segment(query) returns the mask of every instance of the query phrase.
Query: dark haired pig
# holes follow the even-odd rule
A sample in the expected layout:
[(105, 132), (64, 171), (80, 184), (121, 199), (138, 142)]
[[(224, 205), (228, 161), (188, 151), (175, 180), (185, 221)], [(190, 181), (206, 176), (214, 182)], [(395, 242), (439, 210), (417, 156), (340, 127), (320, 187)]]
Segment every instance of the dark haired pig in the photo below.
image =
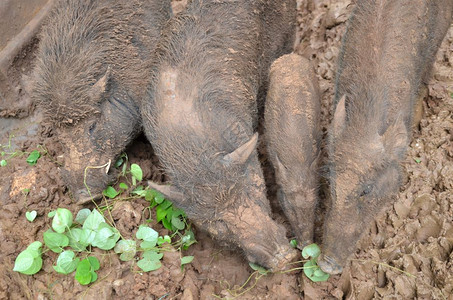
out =
[[(108, 171), (109, 166), (127, 145), (141, 130), (141, 117), (139, 111), (139, 102), (145, 91), (149, 71), (148, 62), (163, 26), (170, 17), (171, 10), (170, 1), (154, 0), (143, 1), (133, 0), (60, 0), (51, 12), (46, 25), (42, 28), (36, 65), (33, 72), (31, 95), (44, 109), (57, 128), (57, 133), (66, 150), (62, 175), (76, 199), (80, 201), (91, 199), (85, 183), (94, 197), (98, 196), (115, 175)], [(102, 168), (90, 168), (103, 164)]]
[(321, 134), (320, 117), (320, 98), (318, 82), (313, 68), (308, 60), (296, 54), (289, 54), (280, 58), (273, 63), (270, 73), (270, 82), (265, 107), (265, 132), (269, 158), (275, 170), (276, 181), (279, 187), (278, 195), (283, 211), (289, 220), (301, 248), (313, 242), (314, 219), (318, 196), (319, 177), (317, 168), (320, 149)]
[(257, 114), (257, 94), (260, 87), (265, 81), (271, 61), (281, 55), (290, 51), (292, 46), (295, 21), (295, 0), (277, 1), (229, 1), (225, 0), (209, 1), (194, 0), (189, 5), (186, 12), (179, 15), (168, 24), (158, 48), (158, 63), (154, 70), (154, 80), (149, 93), (149, 103), (144, 103), (142, 110), (144, 129), (170, 179), (172, 186), (149, 184), (164, 194), (187, 213), (193, 222), (219, 240), (243, 249), (249, 261), (274, 269), (279, 269), (298, 254), (290, 247), (283, 227), (275, 223), (270, 216), (271, 211), (266, 195), (265, 185), (256, 150), (257, 135), (254, 131)]
[(422, 86), (428, 82), (436, 53), (449, 26), (452, 14), (453, 0), (427, 1), (423, 0), (363, 0), (358, 2), (349, 23), (344, 39), (342, 52), (339, 59), (336, 88), (336, 107), (328, 138), (329, 170), (329, 178), (332, 203), (325, 220), (323, 255), (319, 260), (320, 267), (326, 272), (333, 274), (340, 273), (349, 255), (353, 253), (357, 241), (366, 230), (373, 219), (389, 202), (398, 190), (401, 180), (401, 169), (400, 164), (404, 158), (410, 138), (414, 107)]

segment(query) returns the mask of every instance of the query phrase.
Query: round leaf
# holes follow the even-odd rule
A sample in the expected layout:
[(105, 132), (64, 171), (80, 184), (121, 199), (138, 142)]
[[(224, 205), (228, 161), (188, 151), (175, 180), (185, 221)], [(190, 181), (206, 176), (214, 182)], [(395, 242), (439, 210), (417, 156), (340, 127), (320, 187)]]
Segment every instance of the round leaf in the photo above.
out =
[(249, 265), (253, 270), (257, 271), (261, 274), (263, 274), (263, 275), (268, 273), (269, 271), (267, 270), (263, 267), (257, 264), (253, 263), (249, 263)]
[(131, 164), (131, 171), (130, 171), (132, 175), (137, 181), (141, 181), (143, 178), (143, 174), (142, 170), (139, 165), (135, 164)]
[(27, 220), (31, 222), (33, 222), (35, 219), (37, 215), (37, 212), (34, 210), (30, 212), (27, 211), (25, 215)]
[(93, 209), (93, 210), (90, 214), (86, 219), (83, 225), (83, 228), (89, 229), (95, 231), (96, 231), (101, 223), (105, 222), (105, 220), (103, 216), (99, 213), (97, 209)]
[(321, 251), (318, 245), (316, 244), (311, 244), (303, 248), (302, 252), (302, 256), (306, 259), (310, 258), (314, 259), (318, 257), (320, 255)]
[(54, 266), (55, 271), (62, 274), (68, 274), (73, 272), (76, 268), (80, 260), (79, 258), (75, 258), (75, 253), (72, 251), (67, 250), (61, 253), (58, 257), (56, 266)]
[(7, 165), (7, 161), (5, 159), (1, 159), (3, 160), (0, 160), (0, 167), (3, 167)]
[(109, 186), (101, 193), (107, 197), (111, 199), (113, 199), (119, 195), (119, 191), (118, 193), (113, 187)]
[(136, 241), (132, 240), (119, 240), (114, 249), (115, 254), (116, 253), (121, 253), (120, 258), (120, 260), (124, 261), (128, 261), (133, 259), (135, 257), (136, 251)]
[(138, 267), (139, 267), (144, 271), (146, 272), (156, 270), (160, 268), (161, 264), (160, 259), (161, 259), (163, 255), (162, 253), (158, 253), (154, 251), (147, 251), (143, 253), (143, 259), (139, 260), (137, 263)]
[(83, 259), (85, 260), (80, 261), (76, 269), (75, 279), (82, 285), (86, 285), (90, 283), (91, 283), (91, 276), (92, 278), (91, 271), (91, 265), (88, 259)]
[(154, 246), (157, 242), (158, 237), (158, 233), (153, 229), (145, 225), (141, 225), (139, 228), (139, 229), (136, 234), (136, 237), (139, 239), (153, 243), (155, 243)]
[(58, 208), (56, 211), (55, 215), (53, 218), (52, 224), (52, 228), (57, 232), (62, 233), (68, 228), (72, 225), (73, 218), (72, 214), (68, 209), (62, 208)]
[(82, 225), (90, 214), (91, 214), (91, 210), (87, 208), (83, 208), (78, 212), (74, 221)]
[(194, 256), (185, 256), (181, 258), (181, 265), (183, 265), (188, 264), (192, 262), (194, 258)]
[(43, 236), (44, 242), (49, 249), (56, 253), (61, 253), (63, 250), (63, 248), (69, 245), (69, 238), (65, 235), (61, 233), (57, 233), (53, 232), (50, 229), (44, 233)]

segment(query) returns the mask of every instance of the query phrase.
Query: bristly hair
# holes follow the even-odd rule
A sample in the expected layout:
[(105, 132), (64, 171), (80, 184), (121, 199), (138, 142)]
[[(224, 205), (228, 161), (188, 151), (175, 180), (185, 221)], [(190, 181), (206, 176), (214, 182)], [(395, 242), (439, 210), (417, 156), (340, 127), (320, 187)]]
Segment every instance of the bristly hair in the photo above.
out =
[(128, 1), (122, 0), (111, 1), (99, 0), (60, 0), (50, 14), (39, 36), (40, 41), (36, 64), (32, 77), (32, 96), (36, 102), (44, 108), (48, 117), (58, 126), (75, 124), (84, 118), (98, 112), (100, 99), (90, 96), (90, 89), (106, 72), (108, 67), (112, 68), (111, 79), (107, 88), (115, 88), (120, 85), (133, 96), (137, 96), (146, 77), (144, 63), (143, 51), (134, 44), (134, 39), (141, 38), (140, 44), (146, 45), (150, 44), (143, 21), (144, 12), (140, 3), (135, 0)]

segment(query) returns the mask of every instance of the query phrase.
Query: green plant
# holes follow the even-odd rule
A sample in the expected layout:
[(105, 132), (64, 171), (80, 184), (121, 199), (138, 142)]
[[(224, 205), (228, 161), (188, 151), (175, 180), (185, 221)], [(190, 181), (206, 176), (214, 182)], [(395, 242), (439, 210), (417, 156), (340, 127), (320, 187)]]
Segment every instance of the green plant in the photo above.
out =
[(30, 152), (26, 152), (17, 150), (13, 150), (13, 146), (12, 146), (11, 142), (15, 135), (10, 135), (8, 140), (8, 144), (4, 145), (0, 144), (0, 167), (4, 167), (8, 165), (8, 161), (15, 157), (21, 157), (28, 154), (26, 161), (29, 165), (35, 165), (41, 156), (47, 154), (47, 150), (41, 145), (38, 145), (36, 149)]
[(31, 222), (33, 222), (35, 219), (37, 215), (37, 212), (34, 210), (30, 212), (28, 210), (25, 215), (27, 220)]
[(303, 258), (310, 260), (304, 263), (304, 274), (311, 280), (315, 282), (324, 281), (329, 280), (327, 279), (331, 276), (321, 270), (317, 263), (317, 259), (321, 253), (319, 246), (315, 244), (311, 244), (303, 248), (302, 253)]
[[(85, 208), (80, 210), (74, 218), (71, 212), (64, 208), (58, 208), (47, 215), (52, 221), (51, 229), (47, 230), (43, 235), (45, 249), (42, 251), (43, 245), (40, 241), (34, 242), (16, 258), (14, 270), (21, 273), (30, 275), (38, 272), (42, 266), (42, 254), (49, 250), (59, 254), (56, 263), (53, 267), (56, 272), (63, 274), (69, 274), (75, 271), (75, 278), (81, 285), (87, 285), (97, 280), (96, 272), (100, 267), (99, 260), (91, 254), (94, 247), (104, 250), (112, 250), (119, 255), (122, 261), (135, 261), (138, 268), (145, 272), (156, 270), (162, 266), (161, 261), (164, 252), (176, 248), (180, 250), (186, 249), (196, 241), (194, 235), (186, 221), (184, 212), (173, 208), (172, 203), (165, 199), (160, 193), (143, 186), (137, 186), (138, 182), (142, 180), (142, 170), (138, 165), (132, 164), (129, 170), (123, 167), (124, 174), (131, 174), (131, 189), (125, 182), (119, 183), (119, 192), (112, 186), (107, 187), (103, 193), (106, 204), (108, 199), (123, 200), (134, 199), (143, 197), (149, 201), (160, 201), (153, 206), (165, 203), (165, 217), (170, 230), (175, 231), (170, 235), (160, 236), (157, 231), (145, 224), (141, 225), (136, 233), (137, 240), (127, 240), (122, 238), (118, 230), (107, 221), (101, 212), (107, 210), (110, 214), (110, 205), (91, 210)], [(181, 256), (181, 268), (193, 260), (193, 256)], [(121, 198), (121, 194), (128, 194), (127, 198)], [(27, 219), (32, 216), (27, 212)], [(171, 214), (171, 218), (166, 217)]]

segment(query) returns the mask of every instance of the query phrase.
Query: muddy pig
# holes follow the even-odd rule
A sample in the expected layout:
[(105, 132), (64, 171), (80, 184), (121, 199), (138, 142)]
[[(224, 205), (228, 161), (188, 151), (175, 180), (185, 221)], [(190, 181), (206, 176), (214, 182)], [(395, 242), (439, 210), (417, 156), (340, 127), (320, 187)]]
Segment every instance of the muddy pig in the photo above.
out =
[[(162, 28), (170, 17), (171, 12), (170, 1), (154, 0), (141, 1), (136, 0), (62, 0), (56, 4), (39, 36), (40, 41), (37, 56), (37, 62), (31, 77), (31, 95), (44, 109), (57, 130), (58, 137), (66, 150), (62, 175), (75, 198), (82, 202), (99, 196), (108, 183), (115, 177), (114, 170), (109, 171), (109, 167), (130, 141), (141, 132), (141, 117), (139, 111), (139, 102), (146, 89), (146, 78), (149, 71), (149, 58), (155, 47)], [(85, 182), (90, 190), (86, 189)]]
[(294, 0), (277, 1), (265, 0), (242, 1), (220, 0), (211, 1), (193, 0), (185, 12), (173, 19), (168, 26), (158, 47), (157, 64), (153, 69), (154, 79), (149, 90), (149, 103), (144, 103), (142, 110), (144, 129), (169, 177), (172, 186), (149, 183), (186, 212), (189, 217), (198, 227), (207, 231), (220, 242), (243, 249), (248, 260), (271, 269), (279, 269), (298, 254), (290, 247), (283, 227), (275, 223), (270, 216), (270, 206), (266, 197), (265, 185), (256, 150), (258, 136), (255, 132), (257, 116), (257, 92), (265, 82), (271, 61), (292, 49), (296, 9)]
[(353, 253), (357, 241), (368, 228), (374, 217), (391, 202), (399, 188), (402, 176), (400, 164), (405, 157), (406, 150), (411, 138), (411, 130), (414, 108), (417, 101), (419, 92), (429, 79), (436, 53), (450, 24), (453, 4), (452, 0), (429, 1), (425, 0), (364, 0), (359, 1), (350, 19), (343, 43), (338, 65), (335, 100), (336, 106), (332, 123), (328, 133), (329, 178), (331, 203), (326, 215), (322, 250), (324, 255), (319, 258), (319, 265), (326, 272), (333, 274), (340, 273), (348, 258)]
[(276, 181), (279, 187), (278, 196), (280, 204), (292, 227), (301, 248), (313, 242), (313, 236), (315, 209), (317, 204), (319, 179), (318, 172), (318, 159), (320, 151), (321, 132), (320, 119), (320, 96), (318, 82), (313, 68), (308, 60), (296, 54), (290, 54), (281, 57), (272, 64), (270, 75), (270, 82), (265, 105), (265, 131), (268, 154), (275, 171)]

